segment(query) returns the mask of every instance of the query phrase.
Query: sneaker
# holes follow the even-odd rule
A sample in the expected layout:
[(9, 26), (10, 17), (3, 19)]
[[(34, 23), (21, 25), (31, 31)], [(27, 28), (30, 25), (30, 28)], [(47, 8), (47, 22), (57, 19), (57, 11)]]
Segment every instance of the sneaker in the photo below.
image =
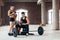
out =
[(30, 34), (26, 33), (26, 37), (27, 36)]
[(13, 36), (13, 33), (8, 33), (9, 36)]

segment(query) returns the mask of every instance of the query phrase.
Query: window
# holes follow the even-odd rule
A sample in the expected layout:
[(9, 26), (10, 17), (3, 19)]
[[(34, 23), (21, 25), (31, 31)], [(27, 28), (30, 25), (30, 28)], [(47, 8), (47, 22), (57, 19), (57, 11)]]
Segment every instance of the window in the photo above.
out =
[(48, 12), (48, 23), (51, 24), (52, 24), (52, 14), (53, 10), (51, 8)]

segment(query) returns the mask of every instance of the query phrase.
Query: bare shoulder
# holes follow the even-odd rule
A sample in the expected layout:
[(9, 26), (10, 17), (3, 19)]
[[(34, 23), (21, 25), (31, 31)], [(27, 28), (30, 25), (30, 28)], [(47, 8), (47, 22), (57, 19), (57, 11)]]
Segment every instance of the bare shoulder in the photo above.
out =
[(7, 11), (10, 12), (10, 10)]
[(29, 18), (27, 17), (25, 18), (29, 20)]
[(26, 18), (28, 18), (27, 15)]
[(29, 18), (27, 16), (24, 17)]

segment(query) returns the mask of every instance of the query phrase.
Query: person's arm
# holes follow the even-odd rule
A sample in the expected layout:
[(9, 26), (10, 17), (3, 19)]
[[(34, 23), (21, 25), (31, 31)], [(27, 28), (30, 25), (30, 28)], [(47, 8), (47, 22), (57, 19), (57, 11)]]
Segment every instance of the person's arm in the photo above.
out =
[(41, 21), (40, 24), (41, 27), (43, 25)]
[(27, 22), (26, 24), (30, 24), (29, 18), (28, 17), (26, 18)]
[(13, 16), (11, 15), (15, 13), (10, 14), (10, 9), (8, 12), (8, 16)]
[(22, 22), (20, 17), (19, 23), (23, 23)]

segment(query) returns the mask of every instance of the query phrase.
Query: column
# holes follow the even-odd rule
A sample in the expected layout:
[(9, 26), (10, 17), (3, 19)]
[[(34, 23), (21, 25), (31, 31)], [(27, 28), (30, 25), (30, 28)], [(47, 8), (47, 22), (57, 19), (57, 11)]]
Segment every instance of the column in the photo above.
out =
[(1, 5), (0, 8), (0, 26), (2, 23), (1, 12)]
[(0, 19), (1, 17), (1, 5), (0, 7)]
[(53, 12), (53, 27), (57, 30), (59, 30), (59, 0), (52, 0), (52, 4)]
[(43, 25), (46, 25), (46, 5), (44, 1), (45, 0), (41, 0), (41, 20)]
[(47, 25), (48, 23), (48, 11), (46, 7), (45, 12), (45, 21)]

